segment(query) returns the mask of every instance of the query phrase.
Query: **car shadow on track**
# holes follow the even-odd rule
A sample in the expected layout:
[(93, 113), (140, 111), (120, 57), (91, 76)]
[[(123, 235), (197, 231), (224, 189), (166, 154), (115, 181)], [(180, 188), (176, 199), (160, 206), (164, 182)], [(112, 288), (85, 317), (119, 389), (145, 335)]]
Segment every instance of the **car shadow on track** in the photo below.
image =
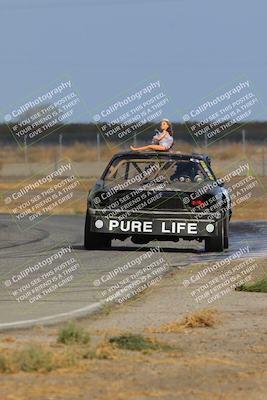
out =
[[(86, 250), (83, 245), (74, 245), (73, 244), (72, 249), (76, 250), (89, 252), (94, 251), (113, 252), (111, 251), (130, 252), (142, 252), (147, 251), (152, 247), (156, 247), (154, 246), (146, 246), (148, 245), (141, 247), (127, 246), (111, 246), (110, 248), (106, 248), (95, 250)], [(187, 253), (200, 254), (204, 253), (204, 249), (183, 248), (176, 248), (160, 246), (160, 250), (163, 252), (174, 253)]]

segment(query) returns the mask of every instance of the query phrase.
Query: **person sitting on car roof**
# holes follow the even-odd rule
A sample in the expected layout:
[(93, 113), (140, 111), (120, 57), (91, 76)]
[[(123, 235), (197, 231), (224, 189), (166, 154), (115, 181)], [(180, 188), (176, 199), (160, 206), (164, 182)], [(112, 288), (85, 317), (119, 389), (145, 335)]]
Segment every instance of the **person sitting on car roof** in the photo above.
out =
[(157, 130), (155, 135), (153, 137), (152, 144), (140, 147), (138, 147), (130, 146), (130, 149), (134, 151), (154, 150), (155, 151), (169, 151), (173, 145), (174, 142), (173, 135), (172, 127), (170, 121), (167, 119), (163, 119), (160, 124), (160, 130)]

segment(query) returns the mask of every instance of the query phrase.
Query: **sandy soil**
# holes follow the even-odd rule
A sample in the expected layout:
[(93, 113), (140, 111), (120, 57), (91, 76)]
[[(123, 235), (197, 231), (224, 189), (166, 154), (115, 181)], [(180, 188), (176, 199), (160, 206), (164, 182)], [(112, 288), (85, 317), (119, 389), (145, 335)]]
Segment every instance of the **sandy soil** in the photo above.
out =
[[(206, 303), (197, 304), (191, 295), (189, 288), (185, 288), (182, 282), (203, 267), (194, 265), (193, 269), (175, 270), (156, 287), (150, 289), (140, 296), (124, 304), (102, 314), (81, 320), (77, 323), (85, 328), (92, 334), (92, 345), (116, 333), (123, 332), (139, 333), (176, 346), (177, 350), (169, 352), (160, 351), (144, 353), (118, 350), (113, 355), (112, 359), (102, 360), (85, 360), (75, 367), (47, 373), (0, 374), (0, 400), (59, 400), (94, 399), (101, 400), (116, 399), (120, 400), (133, 399), (143, 400), (148, 399), (159, 399), (170, 400), (175, 399), (198, 400), (204, 399), (237, 400), (241, 399), (258, 400), (265, 400), (267, 391), (267, 326), (266, 311), (267, 299), (266, 294), (238, 292), (231, 292), (218, 301), (213, 303), (212, 307), (218, 309), (218, 322), (212, 327), (184, 329), (177, 333), (151, 333), (151, 328), (179, 319), (184, 315), (206, 307)], [(4, 333), (0, 334), (1, 346), (22, 346), (32, 340), (54, 344), (59, 326), (46, 328), (38, 327), (31, 330)], [(261, 268), (265, 268), (265, 262), (261, 262)], [(212, 273), (207, 279), (214, 277), (216, 273)]]

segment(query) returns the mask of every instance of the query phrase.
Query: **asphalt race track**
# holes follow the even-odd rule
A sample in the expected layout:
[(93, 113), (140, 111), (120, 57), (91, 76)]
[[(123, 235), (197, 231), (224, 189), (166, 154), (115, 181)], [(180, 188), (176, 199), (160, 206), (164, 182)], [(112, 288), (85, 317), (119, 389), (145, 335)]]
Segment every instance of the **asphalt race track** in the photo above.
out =
[[(131, 280), (137, 279), (140, 268), (146, 268), (151, 262), (162, 258), (164, 265), (168, 265), (169, 270), (176, 267), (186, 268), (190, 264), (208, 261), (217, 262), (236, 253), (240, 249), (249, 249), (249, 251), (244, 251), (241, 258), (267, 256), (267, 222), (233, 222), (230, 226), (230, 249), (224, 253), (204, 253), (202, 244), (194, 241), (174, 243), (170, 242), (151, 243), (144, 246), (135, 245), (129, 240), (124, 242), (114, 241), (110, 250), (89, 251), (83, 250), (83, 239), (84, 217), (80, 215), (72, 216), (52, 216), (27, 231), (21, 232), (12, 217), (8, 215), (0, 215), (0, 269), (1, 273), (0, 296), (0, 329), (49, 323), (68, 318), (88, 314), (100, 307), (101, 302), (117, 290), (125, 286)], [(63, 247), (69, 250), (60, 258), (56, 259)], [(133, 261), (129, 268), (123, 268), (129, 261)], [(144, 258), (150, 250), (150, 258)], [(150, 248), (156, 248), (155, 252), (151, 253)], [(45, 260), (43, 265), (38, 264), (41, 260)]]

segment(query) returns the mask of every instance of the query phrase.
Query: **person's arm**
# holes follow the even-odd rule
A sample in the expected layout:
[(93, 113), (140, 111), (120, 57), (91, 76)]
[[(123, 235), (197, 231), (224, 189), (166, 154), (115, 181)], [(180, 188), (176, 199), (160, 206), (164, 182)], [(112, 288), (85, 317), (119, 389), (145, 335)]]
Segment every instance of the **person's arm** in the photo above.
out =
[(167, 131), (163, 131), (158, 137), (157, 135), (157, 140), (159, 141), (163, 139), (168, 133)]

